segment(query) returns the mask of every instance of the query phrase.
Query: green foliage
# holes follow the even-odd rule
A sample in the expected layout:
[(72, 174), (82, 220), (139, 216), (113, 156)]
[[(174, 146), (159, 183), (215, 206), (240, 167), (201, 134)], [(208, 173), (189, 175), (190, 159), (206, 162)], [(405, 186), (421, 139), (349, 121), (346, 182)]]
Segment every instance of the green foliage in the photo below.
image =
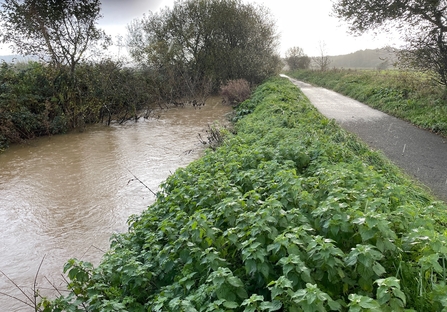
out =
[(153, 81), (148, 70), (141, 70), (124, 68), (122, 64), (108, 60), (90, 64), (84, 63), (79, 65), (72, 78), (67, 68), (63, 67), (58, 70), (52, 67), (36, 62), (30, 62), (26, 64), (8, 64), (4, 62), (0, 64), (0, 149), (6, 148), (10, 144), (33, 138), (37, 136), (64, 133), (74, 128), (82, 128), (85, 124), (98, 122), (105, 118), (115, 119), (123, 121), (136, 116), (137, 112), (155, 100), (149, 92), (153, 86)]
[(444, 225), (447, 218), (446, 205), (434, 201), (376, 153), (318, 113), (295, 87), (285, 79), (276, 78), (260, 86), (250, 99), (237, 108), (241, 111), (251, 110), (250, 114), (240, 113), (236, 125), (237, 135), (229, 136), (223, 145), (187, 167), (178, 170), (163, 183), (156, 202), (140, 215), (129, 218), (129, 231), (112, 237), (111, 248), (97, 268), (92, 268), (89, 264), (73, 260), (67, 264), (70, 294), (45, 303), (48, 311), (72, 310), (105, 311), (287, 311), (401, 311), (408, 309), (423, 311), (438, 311), (446, 305), (445, 288), (445, 263), (447, 247)]
[(218, 91), (220, 85), (230, 80), (245, 79), (251, 84), (258, 84), (267, 78), (277, 73), (281, 64), (276, 50), (278, 42), (270, 12), (265, 7), (257, 6), (237, 0), (189, 0), (187, 1), (176, 1), (173, 8), (166, 8), (158, 13), (150, 14), (139, 20), (134, 21), (128, 28), (129, 32), (128, 40), (131, 56), (139, 63), (157, 70), (160, 78), (170, 91), (179, 97), (190, 96), (202, 92), (205, 86), (210, 87), (214, 91)]
[(406, 120), (424, 129), (447, 136), (447, 109), (445, 92), (444, 88), (431, 80), (430, 76), (417, 72), (393, 71), (341, 70), (335, 69), (323, 73), (316, 71), (297, 71), (290, 73), (292, 77), (334, 90), (369, 105), (374, 108), (401, 119)]
[(42, 0), (26, 0), (22, 1), (6, 0), (0, 4), (0, 26), (2, 30), (0, 37), (2, 42), (12, 44), (12, 48), (22, 56), (38, 56), (59, 68), (64, 65), (70, 68), (70, 72), (73, 74), (77, 65), (87, 57), (89, 51), (93, 51), (93, 47), (101, 44), (104, 50), (110, 43), (110, 38), (96, 26), (98, 20), (101, 16), (100, 11), (101, 2), (97, 0), (70, 0), (57, 2)]
[(23, 139), (28, 139), (38, 135), (59, 133), (66, 130), (63, 120), (53, 120), (54, 117), (61, 114), (60, 109), (53, 99), (54, 89), (51, 81), (54, 77), (53, 72), (41, 64), (30, 62), (26, 67), (22, 69), (6, 63), (1, 63), (0, 74), (0, 87), (1, 91), (0, 96), (0, 146), (6, 147), (12, 142), (17, 142)]

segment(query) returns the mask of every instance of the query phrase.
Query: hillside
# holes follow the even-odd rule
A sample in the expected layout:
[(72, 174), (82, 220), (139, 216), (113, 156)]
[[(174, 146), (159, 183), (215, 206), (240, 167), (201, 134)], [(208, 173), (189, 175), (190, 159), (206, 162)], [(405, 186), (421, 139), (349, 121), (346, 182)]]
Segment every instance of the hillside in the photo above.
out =
[(330, 66), (332, 68), (338, 68), (373, 69), (386, 69), (392, 67), (395, 62), (397, 61), (396, 50), (390, 47), (386, 47), (381, 49), (370, 49), (357, 51), (346, 55), (330, 56), (331, 61)]
[(29, 56), (25, 57), (18, 55), (0, 55), (0, 62), (4, 61), (4, 62), (8, 63), (17, 62), (21, 62), (36, 61), (39, 59), (36, 57)]

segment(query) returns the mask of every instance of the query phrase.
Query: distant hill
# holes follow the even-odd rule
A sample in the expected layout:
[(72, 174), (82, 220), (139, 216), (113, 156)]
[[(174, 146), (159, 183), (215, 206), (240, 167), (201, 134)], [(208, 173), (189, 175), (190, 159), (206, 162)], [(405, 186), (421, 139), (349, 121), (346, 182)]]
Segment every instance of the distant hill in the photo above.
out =
[(38, 59), (37, 57), (29, 56), (24, 57), (19, 55), (0, 55), (0, 62), (3, 61), (7, 63), (18, 62), (24, 62), (33, 61), (37, 61)]
[(340, 68), (363, 69), (385, 69), (393, 67), (393, 65), (397, 60), (396, 49), (389, 47), (379, 49), (370, 49), (357, 51), (351, 54), (334, 56), (329, 56), (331, 62), (330, 64), (330, 68)]
[[(397, 60), (395, 49), (387, 47), (388, 48), (360, 50), (350, 54), (333, 56), (329, 56), (330, 62), (329, 68), (340, 68), (363, 69), (385, 69), (393, 67), (393, 65)], [(3, 59), (6, 63), (19, 62), (37, 61), (38, 57), (29, 56), (25, 57), (18, 55), (0, 55), (0, 63)]]

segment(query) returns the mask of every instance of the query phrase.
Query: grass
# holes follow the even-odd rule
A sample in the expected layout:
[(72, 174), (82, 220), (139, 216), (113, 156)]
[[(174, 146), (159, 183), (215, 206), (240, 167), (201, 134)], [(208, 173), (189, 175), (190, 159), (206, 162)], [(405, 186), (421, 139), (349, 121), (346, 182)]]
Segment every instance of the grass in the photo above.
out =
[(447, 92), (446, 88), (436, 83), (427, 75), (422, 73), (392, 70), (381, 71), (369, 70), (350, 70), (335, 69), (324, 72), (318, 71), (304, 70), (288, 73), (291, 77), (330, 89), (355, 99), (388, 114), (407, 121), (419, 127), (447, 137)]

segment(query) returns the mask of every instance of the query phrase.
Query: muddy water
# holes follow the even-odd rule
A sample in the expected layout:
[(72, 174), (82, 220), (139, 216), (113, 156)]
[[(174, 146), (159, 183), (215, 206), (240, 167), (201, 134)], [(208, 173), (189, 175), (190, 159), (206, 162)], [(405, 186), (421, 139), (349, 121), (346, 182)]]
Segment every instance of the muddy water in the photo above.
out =
[[(30, 295), (40, 262), (44, 259), (37, 278), (37, 286), (44, 294), (52, 292), (50, 282), (56, 285), (62, 285), (61, 274), (64, 263), (70, 258), (76, 258), (97, 263), (109, 245), (109, 238), (113, 233), (127, 231), (126, 221), (131, 214), (138, 214), (154, 201), (154, 196), (136, 177), (155, 193), (160, 183), (179, 167), (185, 166), (203, 153), (203, 146), (196, 137), (199, 132), (204, 138), (207, 125), (219, 120), (223, 122), (230, 108), (220, 104), (218, 99), (212, 99), (201, 110), (193, 107), (177, 108), (154, 112), (156, 118), (107, 127), (98, 125), (88, 129), (84, 132), (37, 139), (24, 146), (15, 146), (0, 155), (0, 271), (0, 292), (15, 296), (22, 300), (28, 300), (7, 279), (5, 274)], [(0, 295), (0, 311), (34, 311), (30, 307), (4, 295)]]

